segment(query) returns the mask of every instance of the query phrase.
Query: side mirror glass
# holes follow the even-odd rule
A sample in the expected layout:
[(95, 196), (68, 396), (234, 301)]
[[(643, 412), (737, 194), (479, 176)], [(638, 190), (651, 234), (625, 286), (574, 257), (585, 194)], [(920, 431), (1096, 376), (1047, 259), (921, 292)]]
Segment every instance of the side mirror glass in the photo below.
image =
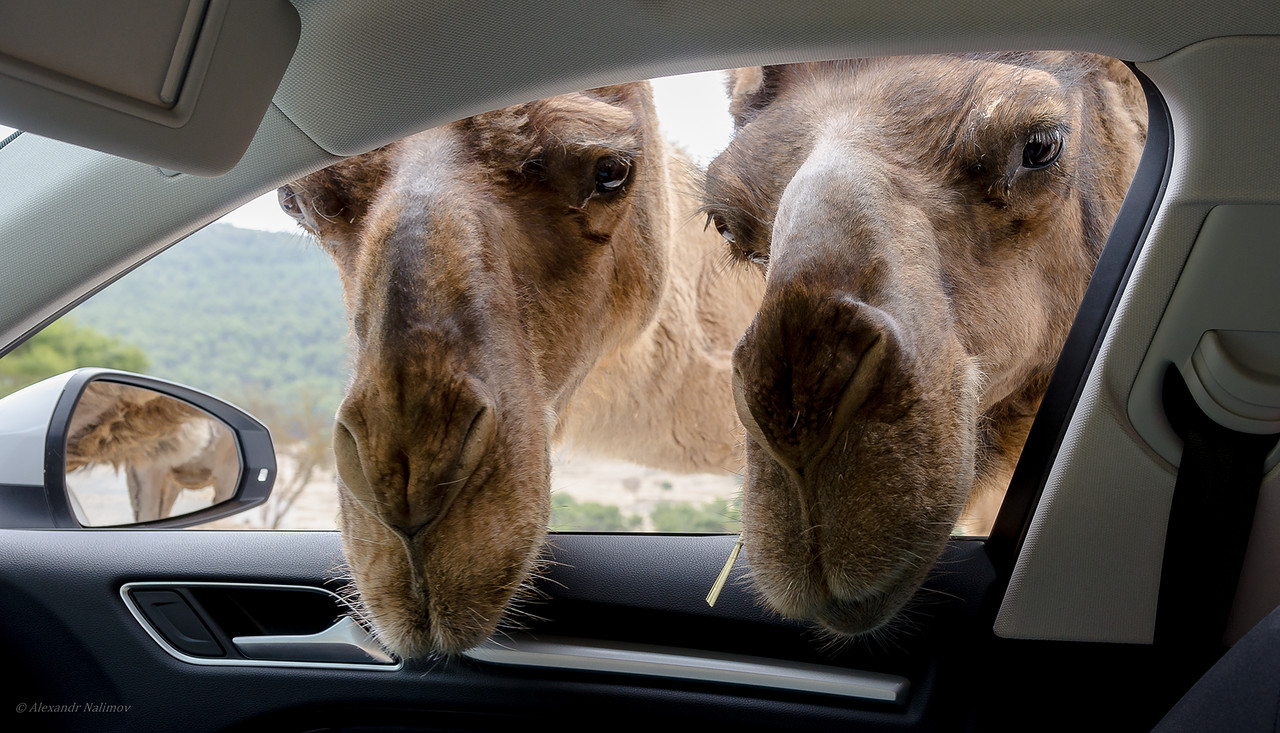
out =
[(127, 384), (100, 380), (89, 383), (74, 407), (66, 437), (65, 458), (65, 481), (74, 514), (83, 526), (105, 526), (154, 521), (197, 512), (234, 497), (242, 467), (233, 431), (218, 419), (193, 406), (160, 392)]
[(182, 527), (203, 523), (257, 506), (268, 498), (276, 472), (274, 451), (267, 428), (247, 413), (208, 394), (152, 377), (104, 369), (81, 369), (43, 381), (0, 401), (0, 527)]

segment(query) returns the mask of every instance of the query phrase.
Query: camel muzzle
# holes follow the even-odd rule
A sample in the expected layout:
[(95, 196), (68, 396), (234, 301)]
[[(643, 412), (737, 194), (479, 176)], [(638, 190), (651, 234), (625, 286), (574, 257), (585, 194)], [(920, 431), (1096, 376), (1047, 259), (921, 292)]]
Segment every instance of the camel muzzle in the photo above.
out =
[(496, 407), (486, 389), (475, 380), (467, 378), (456, 384), (452, 395), (435, 393), (432, 400), (414, 410), (433, 425), (427, 440), (409, 440), (396, 421), (381, 427), (374, 422), (387, 412), (363, 399), (349, 395), (340, 408), (334, 430), (334, 450), (339, 477), (358, 502), (388, 528), (407, 540), (431, 528), (444, 514), (451, 503), (478, 470), (493, 445), (496, 432)]
[(798, 473), (830, 452), (838, 437), (848, 430), (864, 407), (886, 389), (886, 381), (902, 354), (896, 326), (886, 312), (841, 293), (815, 300), (798, 289), (783, 289), (781, 295), (765, 306), (734, 352), (734, 394), (739, 416), (749, 435), (783, 466)]

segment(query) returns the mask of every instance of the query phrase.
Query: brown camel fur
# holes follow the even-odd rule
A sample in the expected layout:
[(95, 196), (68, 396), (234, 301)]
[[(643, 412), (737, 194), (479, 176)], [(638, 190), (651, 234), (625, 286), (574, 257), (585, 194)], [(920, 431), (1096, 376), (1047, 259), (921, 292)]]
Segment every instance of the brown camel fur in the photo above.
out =
[(108, 464), (125, 473), (135, 522), (168, 518), (178, 497), (184, 489), (214, 488), (213, 504), (233, 497), (240, 473), (240, 459), (232, 431), (195, 407), (152, 391), (118, 383), (95, 380), (88, 385), (75, 406), (68, 432), (65, 469), (69, 473), (93, 464)]
[(1139, 83), (1120, 62), (1079, 53), (1012, 53), (875, 59), (736, 70), (728, 81), (737, 128), (733, 143), (709, 167), (704, 207), (735, 257), (765, 274), (766, 290), (761, 309), (734, 353), (735, 399), (749, 438), (742, 514), (744, 544), (755, 585), (772, 608), (846, 636), (871, 631), (892, 619), (916, 591), (959, 519), (962, 532), (987, 532), (1101, 249), (1138, 163), (1146, 132), (1146, 109)]
[(402, 656), (459, 652), (487, 638), (539, 562), (550, 511), (549, 447), (560, 443), (681, 472), (738, 470), (741, 465), (741, 429), (732, 406), (730, 352), (757, 308), (762, 287), (757, 278), (724, 274), (718, 236), (697, 220), (689, 163), (661, 139), (647, 83), (590, 90), (502, 109), (421, 133), (308, 176), (279, 190), (281, 206), (319, 239), (338, 265), (355, 343), (354, 374), (334, 425), (343, 543), (362, 611), (384, 644)]

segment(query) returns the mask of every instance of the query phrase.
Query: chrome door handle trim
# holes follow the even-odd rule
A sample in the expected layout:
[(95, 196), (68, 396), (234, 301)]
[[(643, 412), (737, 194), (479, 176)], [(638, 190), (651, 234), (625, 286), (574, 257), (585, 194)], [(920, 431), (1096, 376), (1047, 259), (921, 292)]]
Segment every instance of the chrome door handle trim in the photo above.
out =
[(330, 627), (318, 633), (303, 635), (270, 635), (233, 637), (232, 642), (244, 656), (259, 660), (354, 663), (395, 664), (395, 659), (378, 647), (369, 634), (350, 617), (343, 617)]
[(178, 660), (196, 665), (274, 667), (341, 669), (389, 672), (397, 671), (403, 668), (403, 660), (394, 659), (394, 663), (301, 662), (266, 659), (237, 659), (202, 657), (189, 655), (175, 648), (156, 631), (131, 598), (129, 591), (133, 589), (171, 589), (177, 587), (230, 587), (256, 589), (277, 589), (307, 591), (321, 591), (337, 599), (340, 607), (347, 607), (347, 602), (330, 590), (316, 586), (262, 583), (194, 581), (147, 581), (129, 582), (122, 585), (119, 592), (126, 607), (148, 635), (167, 653)]
[(711, 682), (833, 695), (898, 704), (905, 704), (911, 681), (900, 676), (799, 662), (655, 646), (611, 644), (587, 640), (544, 637), (536, 640), (527, 638), (504, 639), (501, 643), (491, 639), (463, 654), (474, 660), (491, 664), (614, 673)]

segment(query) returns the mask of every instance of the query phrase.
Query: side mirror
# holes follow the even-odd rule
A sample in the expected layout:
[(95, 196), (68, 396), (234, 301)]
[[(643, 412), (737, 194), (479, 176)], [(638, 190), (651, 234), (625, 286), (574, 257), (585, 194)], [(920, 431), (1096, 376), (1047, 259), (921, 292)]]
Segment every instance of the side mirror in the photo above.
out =
[(249, 414), (210, 395), (160, 379), (114, 370), (86, 368), (55, 376), (0, 399), (0, 528), (158, 527), (173, 528), (196, 525), (243, 511), (266, 502), (276, 475), (275, 454), (268, 429)]

